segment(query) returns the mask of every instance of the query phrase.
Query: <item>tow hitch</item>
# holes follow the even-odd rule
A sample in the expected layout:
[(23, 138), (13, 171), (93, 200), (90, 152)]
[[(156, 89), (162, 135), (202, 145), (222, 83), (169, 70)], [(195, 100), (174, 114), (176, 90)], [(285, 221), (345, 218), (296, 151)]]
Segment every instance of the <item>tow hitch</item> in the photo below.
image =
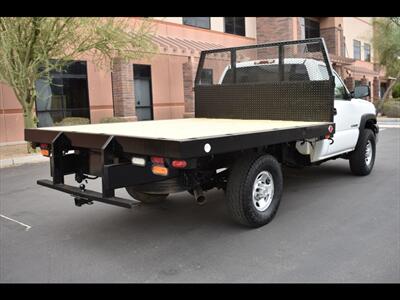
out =
[(75, 203), (78, 207), (84, 204), (89, 204), (89, 202), (96, 201), (118, 206), (123, 207), (130, 208), (133, 206), (138, 205), (133, 201), (113, 196), (111, 197), (104, 197), (101, 193), (94, 191), (85, 189), (83, 192), (80, 188), (64, 184), (63, 183), (55, 184), (50, 180), (42, 179), (44, 180), (38, 180), (37, 184), (53, 189), (61, 191), (69, 194), (75, 197)]
[(91, 201), (91, 200), (80, 197), (74, 197), (75, 205), (79, 207), (80, 207), (85, 204), (90, 205), (94, 204), (93, 203), (93, 201)]

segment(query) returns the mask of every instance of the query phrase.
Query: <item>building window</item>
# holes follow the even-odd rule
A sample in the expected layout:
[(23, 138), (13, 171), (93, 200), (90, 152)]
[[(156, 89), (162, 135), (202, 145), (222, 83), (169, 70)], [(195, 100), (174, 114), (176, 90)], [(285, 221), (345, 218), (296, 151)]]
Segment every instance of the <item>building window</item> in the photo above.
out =
[(370, 44), (365, 43), (364, 46), (364, 60), (368, 62), (372, 61), (371, 60), (371, 48)]
[(316, 21), (308, 18), (305, 18), (304, 22), (305, 30), (305, 37), (306, 39), (320, 37), (320, 26), (319, 22)]
[(213, 83), (213, 69), (202, 69), (200, 76), (200, 80), (199, 84), (202, 85), (212, 85)]
[(359, 60), (361, 60), (361, 42), (357, 40), (353, 40), (353, 58)]
[(224, 18), (225, 28), (225, 32), (227, 33), (234, 34), (238, 35), (245, 36), (245, 17), (226, 17)]
[(65, 66), (62, 71), (53, 71), (50, 73), (51, 81), (42, 79), (36, 81), (36, 90), (37, 94), (36, 105), (36, 111), (39, 122), (38, 127), (54, 126), (57, 123), (68, 117), (80, 117), (90, 119), (89, 99), (88, 92), (87, 69), (85, 61), (75, 61)]
[(183, 17), (183, 24), (201, 28), (210, 29), (210, 17)]

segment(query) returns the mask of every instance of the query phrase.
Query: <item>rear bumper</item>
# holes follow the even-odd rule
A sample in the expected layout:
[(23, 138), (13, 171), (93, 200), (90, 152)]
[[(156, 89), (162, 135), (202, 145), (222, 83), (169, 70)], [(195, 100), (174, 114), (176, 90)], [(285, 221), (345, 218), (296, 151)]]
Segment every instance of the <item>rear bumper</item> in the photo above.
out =
[(82, 191), (80, 188), (68, 185), (62, 183), (54, 184), (53, 181), (44, 179), (42, 180), (38, 180), (37, 184), (53, 189), (67, 193), (71, 195), (75, 198), (75, 204), (79, 206), (83, 204), (93, 202), (91, 201), (96, 201), (118, 206), (128, 208), (130, 208), (136, 204), (135, 202), (130, 200), (113, 196), (111, 197), (104, 197), (101, 193), (90, 190), (86, 190)]

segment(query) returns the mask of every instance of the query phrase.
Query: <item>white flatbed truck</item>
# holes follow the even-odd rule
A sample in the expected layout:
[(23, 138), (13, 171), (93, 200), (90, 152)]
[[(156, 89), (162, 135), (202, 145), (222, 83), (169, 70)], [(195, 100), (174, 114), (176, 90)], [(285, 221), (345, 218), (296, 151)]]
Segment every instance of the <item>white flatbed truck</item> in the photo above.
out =
[[(283, 182), (281, 166), (302, 167), (321, 163), (331, 159), (343, 158), (350, 160), (350, 169), (356, 175), (369, 175), (374, 165), (378, 128), (374, 104), (358, 98), (369, 96), (369, 86), (358, 86), (355, 91), (349, 92), (336, 72), (332, 69), (323, 38), (280, 42), (249, 46), (202, 51), (195, 81), (195, 118), (38, 128), (25, 130), (25, 139), (35, 147), (40, 147), (45, 155), (50, 156), (52, 180), (37, 180), (38, 184), (71, 194), (77, 206), (97, 201), (129, 208), (137, 202), (115, 196), (115, 189), (125, 188), (134, 199), (143, 203), (153, 203), (165, 200), (169, 194), (188, 190), (199, 204), (206, 203), (203, 191), (215, 188), (225, 189), (228, 209), (233, 219), (246, 226), (259, 227), (271, 221), (277, 210), (282, 196)], [(101, 176), (102, 193), (86, 189), (84, 182)], [(74, 174), (79, 186), (64, 185), (64, 176)], [(211, 72), (211, 80), (203, 77)]]

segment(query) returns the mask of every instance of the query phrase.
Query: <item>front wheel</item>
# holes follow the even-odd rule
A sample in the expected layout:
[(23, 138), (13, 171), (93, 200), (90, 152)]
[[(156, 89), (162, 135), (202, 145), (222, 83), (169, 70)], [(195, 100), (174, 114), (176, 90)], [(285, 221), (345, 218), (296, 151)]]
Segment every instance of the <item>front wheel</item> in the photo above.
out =
[(161, 203), (161, 202), (165, 201), (169, 194), (155, 194), (147, 193), (136, 191), (131, 187), (126, 187), (126, 190), (130, 196), (136, 200), (146, 204), (152, 204)]
[(282, 194), (283, 186), (283, 179), (281, 167), (278, 161), (272, 155), (265, 155), (261, 156), (249, 156), (238, 160), (233, 167), (228, 180), (227, 187), (227, 201), (228, 209), (231, 215), (237, 222), (250, 227), (259, 227), (265, 225), (271, 221), (275, 215), (278, 209)]
[(364, 129), (360, 134), (359, 140), (355, 149), (352, 153), (351, 151), (349, 162), (352, 173), (359, 176), (363, 176), (367, 175), (371, 172), (374, 165), (376, 149), (376, 139), (375, 135), (372, 130), (368, 129)]

